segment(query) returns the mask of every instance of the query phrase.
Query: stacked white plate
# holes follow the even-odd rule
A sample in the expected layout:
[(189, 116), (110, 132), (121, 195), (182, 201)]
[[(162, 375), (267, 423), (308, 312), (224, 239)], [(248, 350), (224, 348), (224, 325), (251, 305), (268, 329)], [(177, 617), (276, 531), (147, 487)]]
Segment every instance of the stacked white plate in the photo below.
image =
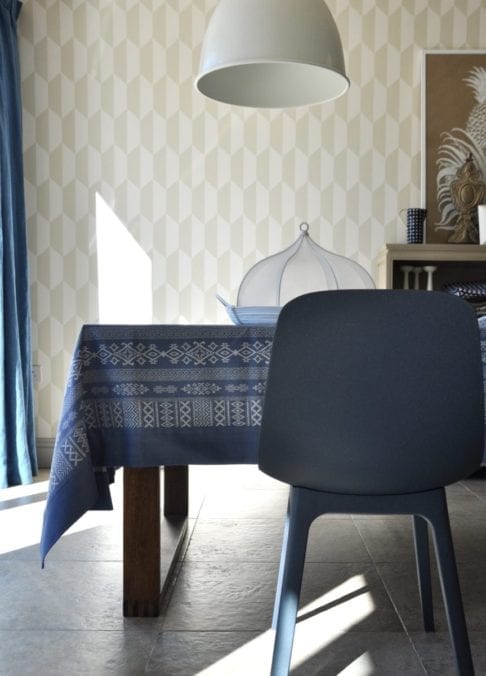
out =
[(217, 295), (218, 300), (223, 304), (232, 322), (237, 325), (275, 325), (282, 307), (268, 306), (234, 306), (224, 300), (221, 296)]

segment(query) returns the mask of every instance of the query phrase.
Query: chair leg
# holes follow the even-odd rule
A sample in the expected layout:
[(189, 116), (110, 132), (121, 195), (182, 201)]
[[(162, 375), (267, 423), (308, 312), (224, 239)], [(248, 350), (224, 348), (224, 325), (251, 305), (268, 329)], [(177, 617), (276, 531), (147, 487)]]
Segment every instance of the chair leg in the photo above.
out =
[(285, 528), (284, 539), (275, 604), (273, 625), (276, 629), (272, 663), (271, 676), (287, 676), (289, 672), (298, 606), (302, 579), (309, 528), (314, 516), (311, 517), (305, 499), (305, 489), (292, 487), (290, 493), (288, 514)]
[(413, 522), (414, 538), (418, 579), (423, 621), (425, 631), (435, 631), (431, 578), (431, 573), (429, 547), (428, 528), (426, 520), (418, 515), (413, 515)]
[(275, 598), (272, 619), (272, 630), (276, 630), (282, 592), (283, 577), (285, 566), (285, 562), (287, 554), (288, 540), (290, 516), (290, 493), (289, 495), (286, 518), (284, 526), (283, 536), (281, 550), (277, 582)]
[(433, 531), (435, 548), (437, 557), (441, 585), (458, 672), (462, 676), (474, 676), (474, 671), (463, 606), (452, 539), (446, 500), (444, 488), (437, 492), (437, 498), (434, 502), (429, 513), (425, 515), (431, 524)]

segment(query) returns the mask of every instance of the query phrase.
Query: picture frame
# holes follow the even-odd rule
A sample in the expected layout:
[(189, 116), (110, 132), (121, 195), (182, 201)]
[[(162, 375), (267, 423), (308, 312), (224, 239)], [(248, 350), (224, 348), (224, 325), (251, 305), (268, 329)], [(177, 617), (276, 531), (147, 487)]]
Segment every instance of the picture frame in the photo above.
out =
[[(426, 50), (423, 55), (422, 70), (422, 175), (421, 183), (422, 205), (427, 211), (425, 241), (429, 243), (447, 243), (453, 240), (457, 231), (460, 214), (451, 191), (451, 184), (458, 176), (459, 171), (469, 157), (473, 160), (468, 166), (477, 170), (476, 178), (486, 185), (486, 50)], [(472, 219), (478, 217), (471, 210)]]

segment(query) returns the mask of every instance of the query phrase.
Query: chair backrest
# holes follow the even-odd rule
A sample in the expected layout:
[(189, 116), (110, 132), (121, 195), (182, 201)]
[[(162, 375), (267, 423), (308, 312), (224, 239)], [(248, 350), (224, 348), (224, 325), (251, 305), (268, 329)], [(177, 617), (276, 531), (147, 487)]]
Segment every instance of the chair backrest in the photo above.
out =
[(484, 445), (483, 388), (479, 333), (475, 311), (465, 302), (444, 292), (348, 290), (313, 293), (294, 299), (283, 308), (277, 324), (266, 391), (260, 442), (259, 466), (263, 471), (289, 484), (326, 491), (355, 494), (389, 494), (413, 492), (447, 485), (468, 475), (479, 467)]

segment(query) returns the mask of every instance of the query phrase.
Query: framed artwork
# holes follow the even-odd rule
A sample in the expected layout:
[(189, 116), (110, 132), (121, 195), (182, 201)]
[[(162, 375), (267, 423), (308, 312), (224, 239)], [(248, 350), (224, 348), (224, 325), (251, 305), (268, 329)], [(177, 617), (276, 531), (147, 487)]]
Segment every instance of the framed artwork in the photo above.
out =
[(422, 199), (427, 212), (425, 242), (430, 243), (469, 243), (464, 237), (468, 218), (471, 232), (477, 227), (477, 204), (486, 202), (486, 51), (425, 51), (423, 62), (422, 93)]

